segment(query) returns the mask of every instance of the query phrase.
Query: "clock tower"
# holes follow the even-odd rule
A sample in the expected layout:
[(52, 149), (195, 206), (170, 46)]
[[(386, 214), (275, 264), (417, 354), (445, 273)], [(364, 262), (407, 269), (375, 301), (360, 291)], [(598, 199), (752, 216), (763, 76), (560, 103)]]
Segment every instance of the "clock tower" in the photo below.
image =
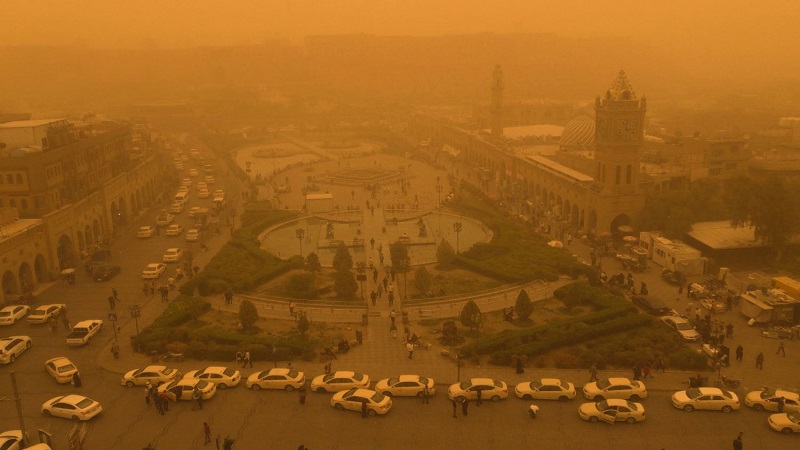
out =
[(603, 97), (597, 96), (595, 103), (595, 159), (596, 163), (595, 176), (595, 189), (603, 194), (633, 194), (640, 193), (639, 178), (644, 119), (646, 108), (646, 98), (638, 99), (624, 72), (620, 71), (612, 86)]
[(500, 65), (497, 64), (493, 72), (492, 87), (492, 98), (490, 110), (491, 116), (491, 134), (494, 136), (499, 138), (503, 136), (503, 94), (505, 85), (503, 77), (503, 72)]

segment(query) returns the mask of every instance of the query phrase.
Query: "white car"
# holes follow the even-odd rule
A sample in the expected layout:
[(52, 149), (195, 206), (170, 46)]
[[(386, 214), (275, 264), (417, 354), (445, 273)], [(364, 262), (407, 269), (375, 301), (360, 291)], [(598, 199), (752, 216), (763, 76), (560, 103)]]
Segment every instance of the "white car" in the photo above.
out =
[(192, 180), (189, 178), (184, 178), (181, 182), (181, 186), (190, 187), (192, 184)]
[(213, 194), (214, 197), (220, 196), (224, 197), (225, 192), (224, 191), (223, 189), (218, 189), (214, 191)]
[(665, 316), (660, 318), (665, 324), (681, 335), (684, 340), (694, 342), (700, 338), (700, 334), (695, 329), (693, 325), (685, 318), (676, 316)]
[(699, 387), (677, 392), (672, 395), (672, 403), (674, 407), (687, 411), (692, 411), (696, 409), (721, 411), (726, 413), (740, 409), (740, 403), (737, 395), (732, 392), (713, 387)]
[(367, 402), (367, 412), (369, 416), (384, 415), (391, 409), (392, 403), (391, 397), (382, 394), (372, 390), (367, 389), (351, 388), (350, 390), (335, 393), (331, 400), (331, 406), (339, 410), (343, 410), (362, 411), (363, 403)]
[(787, 412), (800, 411), (800, 396), (796, 393), (788, 391), (775, 389), (763, 389), (765, 390), (752, 391), (746, 395), (745, 400), (746, 405), (760, 411), (766, 410), (776, 412), (778, 412), (778, 403), (780, 398), (783, 398), (784, 403), (783, 412)]
[(198, 192), (197, 197), (202, 199), (207, 198), (209, 198), (210, 194), (208, 190), (204, 189), (199, 191)]
[(335, 392), (347, 390), (353, 388), (368, 388), (370, 383), (370, 379), (368, 375), (358, 373), (350, 371), (337, 371), (328, 375), (320, 375), (314, 378), (311, 383), (310, 389), (315, 392)]
[(187, 242), (191, 242), (198, 241), (201, 235), (201, 233), (199, 229), (190, 229), (186, 234), (185, 239)]
[(13, 363), (17, 357), (32, 346), (32, 342), (30, 336), (11, 336), (4, 338), (0, 338), (0, 363), (5, 364)]
[(161, 365), (151, 365), (146, 367), (129, 371), (120, 380), (121, 384), (129, 387), (138, 386), (145, 386), (148, 382), (156, 386), (180, 379), (180, 373), (177, 369), (171, 368)]
[(208, 186), (207, 185), (204, 181), (200, 181), (197, 185), (197, 190), (199, 191), (208, 190)]
[(148, 264), (142, 272), (142, 279), (157, 279), (163, 274), (166, 269), (166, 265), (162, 263), (152, 263)]
[(46, 416), (51, 416), (60, 417), (77, 421), (86, 421), (100, 414), (103, 410), (101, 405), (96, 401), (84, 396), (72, 394), (73, 395), (59, 396), (51, 399), (45, 402), (42, 406), (42, 413)]
[(482, 400), (487, 400), (497, 401), (507, 398), (508, 394), (507, 386), (505, 382), (488, 378), (473, 378), (451, 385), (448, 390), (448, 397), (451, 399), (458, 399), (465, 398), (468, 400), (477, 400), (478, 391), (481, 391), (481, 396)]
[(152, 237), (155, 233), (156, 231), (154, 226), (147, 225), (149, 226), (143, 226), (138, 229), (137, 234), (137, 238), (147, 238)]
[(202, 394), (204, 400), (210, 399), (215, 394), (217, 389), (215, 384), (204, 380), (184, 378), (163, 384), (158, 387), (158, 393), (166, 392), (167, 396), (174, 401), (183, 400), (192, 400), (193, 388), (197, 388)]
[(22, 449), (21, 445), (23, 444), (22, 434), (21, 430), (11, 430), (0, 433), (0, 450), (18, 450)]
[(171, 206), (169, 210), (170, 213), (175, 214), (179, 214), (183, 212), (184, 206), (181, 202), (176, 202), (171, 205)]
[(211, 366), (203, 369), (187, 372), (183, 377), (183, 379), (198, 379), (213, 382), (220, 389), (226, 389), (229, 387), (235, 387), (241, 382), (242, 378), (239, 371), (230, 368), (215, 366)]
[(768, 425), (774, 430), (787, 434), (796, 433), (800, 433), (800, 411), (792, 411), (794, 412), (773, 414), (768, 419)]
[(543, 378), (543, 379), (516, 384), (515, 393), (518, 398), (529, 400), (533, 399), (556, 400), (561, 400), (563, 401), (575, 398), (577, 394), (573, 383), (566, 382), (559, 379), (551, 378)]
[(190, 171), (188, 172), (190, 177), (194, 177), (198, 176), (198, 171), (195, 169), (193, 168), (188, 170)]
[(207, 175), (206, 175), (204, 179), (205, 183), (206, 183), (209, 185), (215, 184), (215, 180), (213, 176)]
[(162, 259), (164, 263), (173, 262), (178, 262), (183, 258), (184, 254), (184, 250), (180, 248), (170, 248), (166, 250), (166, 251)]
[(637, 381), (633, 381), (627, 378), (608, 378), (588, 383), (583, 388), (583, 394), (586, 399), (598, 401), (604, 399), (628, 399), (633, 401), (637, 401), (647, 397), (647, 392), (644, 383)]
[(177, 236), (184, 232), (184, 228), (182, 225), (178, 224), (171, 224), (166, 230), (165, 234), (168, 236)]
[(187, 214), (188, 217), (195, 217), (196, 214), (199, 210), (200, 212), (201, 207), (200, 207), (194, 206), (196, 207), (191, 207)]
[(72, 361), (65, 357), (57, 357), (47, 360), (45, 363), (45, 370), (60, 384), (64, 384), (72, 381), (74, 373), (79, 372), (79, 371)]
[(14, 305), (5, 307), (0, 311), (0, 325), (12, 325), (29, 313), (30, 307), (26, 305)]
[(47, 305), (43, 305), (38, 307), (29, 314), (26, 319), (30, 323), (45, 323), (49, 320), (59, 315), (66, 308), (66, 304), (49, 304)]
[(268, 389), (283, 389), (287, 391), (292, 391), (299, 388), (304, 385), (306, 381), (304, 373), (294, 369), (282, 368), (274, 368), (268, 370), (257, 372), (250, 375), (246, 381), (246, 387), (253, 390)]
[(609, 423), (622, 422), (626, 422), (632, 424), (645, 420), (645, 412), (642, 404), (620, 399), (609, 399), (591, 403), (585, 403), (580, 406), (578, 412), (581, 419), (595, 423), (601, 420)]
[(419, 376), (420, 375), (399, 375), (401, 376), (391, 378), (383, 379), (377, 382), (374, 390), (386, 396), (411, 396), (422, 397), (424, 387), (428, 386), (429, 395), (435, 394), (435, 384), (433, 379)]
[(156, 224), (161, 227), (166, 226), (172, 223), (174, 219), (173, 215), (165, 211), (167, 210), (162, 210), (162, 213), (157, 216), (156, 219)]

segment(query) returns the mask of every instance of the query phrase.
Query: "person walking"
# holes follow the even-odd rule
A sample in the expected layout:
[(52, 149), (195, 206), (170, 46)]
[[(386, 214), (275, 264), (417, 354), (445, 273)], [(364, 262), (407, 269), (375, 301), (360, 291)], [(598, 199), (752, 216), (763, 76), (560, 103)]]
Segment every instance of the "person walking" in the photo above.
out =
[[(196, 386), (193, 390), (192, 395), (192, 399), (195, 401), (196, 405), (195, 405), (197, 410), (198, 409), (202, 410), (203, 406), (203, 397), (201, 392)], [(195, 407), (192, 408), (194, 411)]]
[(733, 331), (734, 325), (733, 327), (732, 323), (728, 323), (728, 324), (726, 327), (726, 337), (728, 338), (732, 338), (733, 336)]
[(165, 390), (157, 393), (158, 398), (160, 398), (162, 403), (162, 407), (164, 411), (169, 411), (169, 398)]
[(70, 331), (70, 322), (65, 312), (62, 312), (62, 318), (61, 320), (65, 330), (68, 331)]
[(422, 403), (425, 404), (429, 404), (429, 398), (430, 392), (428, 387), (427, 384), (423, 387), (422, 394)]
[(299, 397), (299, 401), (301, 405), (304, 405), (306, 400), (306, 396), (307, 394), (305, 384), (302, 384), (298, 390)]
[(407, 341), (406, 346), (408, 353), (408, 359), (414, 359), (412, 358), (414, 350), (414, 345), (410, 342), (408, 342)]
[(782, 356), (786, 357), (785, 352), (784, 343), (785, 342), (781, 341), (779, 342), (779, 346), (777, 350), (776, 355), (778, 354), (782, 354)]
[(742, 450), (743, 448), (743, 442), (742, 440), (743, 434), (741, 431), (734, 440), (733, 443), (733, 450)]
[(156, 409), (159, 415), (164, 415), (164, 409), (163, 402), (161, 396), (157, 394), (153, 398), (154, 404), (155, 402)]
[(468, 414), (468, 404), (469, 404), (468, 400), (464, 397), (462, 397), (460, 401), (461, 403), (462, 410), (462, 414), (463, 416), (467, 416)]
[(145, 402), (147, 407), (151, 406), (150, 405), (150, 393), (152, 386), (149, 380), (145, 386), (144, 393)]
[(741, 362), (743, 359), (743, 347), (740, 343), (740, 345), (738, 345), (735, 351), (736, 355), (736, 360)]
[(655, 371), (657, 372), (659, 371), (664, 372), (665, 370), (665, 363), (663, 357), (659, 356), (657, 356), (656, 361)]
[(590, 382), (598, 381), (597, 372), (597, 368), (596, 363), (593, 363), (590, 368), (589, 373), (590, 371)]
[(211, 436), (210, 438), (211, 430), (209, 424), (206, 422), (204, 422), (203, 425), (204, 441), (204, 445), (206, 445), (211, 442)]
[(395, 325), (396, 317), (396, 313), (394, 309), (393, 308), (390, 314), (390, 318), (392, 326), (393, 325)]
[(756, 368), (763, 370), (763, 366), (764, 358), (763, 352), (759, 352), (756, 358)]
[(119, 347), (117, 343), (115, 341), (112, 345), (110, 350), (114, 358), (115, 359), (119, 359)]
[(112, 288), (112, 296), (115, 301), (118, 301), (118, 293), (116, 289), (117, 288)]
[(253, 366), (251, 359), (250, 352), (248, 351), (246, 351), (244, 355), (242, 368), (246, 367), (249, 363), (250, 368), (254, 367)]
[(110, 309), (113, 310), (115, 309), (116, 302), (114, 297), (109, 295), (108, 300), (110, 307)]
[(478, 407), (482, 405), (482, 389), (478, 389), (477, 391), (476, 406), (478, 406)]
[(72, 381), (72, 386), (76, 388), (80, 388), (82, 385), (82, 381), (78, 371), (73, 374)]

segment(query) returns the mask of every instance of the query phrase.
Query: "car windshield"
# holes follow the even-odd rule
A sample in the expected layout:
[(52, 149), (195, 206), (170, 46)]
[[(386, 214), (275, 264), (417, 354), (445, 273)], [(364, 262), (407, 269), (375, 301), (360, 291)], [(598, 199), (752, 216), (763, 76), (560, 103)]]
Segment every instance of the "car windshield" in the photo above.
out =
[(608, 379), (602, 379), (596, 382), (597, 389), (598, 388), (602, 390), (606, 389), (611, 386), (611, 384)]
[(470, 388), (472, 385), (473, 384), (469, 381), (465, 381), (459, 384), (459, 388), (462, 390), (466, 390)]
[(177, 370), (172, 368), (171, 368), (167, 368), (161, 371), (161, 373), (162, 375), (169, 376), (175, 372)]
[(389, 386), (393, 386), (399, 383), (399, 378), (389, 378), (387, 382)]
[(693, 327), (690, 323), (686, 322), (675, 322), (676, 328), (683, 331), (686, 330), (691, 330), (694, 328)]
[(609, 404), (608, 404), (607, 400), (603, 400), (596, 403), (596, 407), (598, 411), (603, 411), (609, 408)]
[(702, 395), (702, 393), (699, 389), (695, 388), (693, 388), (685, 391), (688, 398), (691, 399), (695, 399), (701, 395)]
[(144, 368), (140, 368), (142, 369), (137, 369), (133, 374), (133, 376), (137, 376), (143, 372), (144, 370)]
[(639, 410), (636, 404), (632, 402), (628, 401), (627, 400), (626, 405), (627, 407), (633, 411)]
[(495, 387), (500, 388), (502, 387), (502, 382), (495, 380), (493, 380), (493, 383)]
[(794, 411), (787, 414), (788, 419), (792, 422), (798, 424), (800, 424), (800, 411)]
[(77, 407), (82, 409), (86, 408), (95, 402), (92, 400), (88, 398), (84, 398), (84, 399), (77, 403), (76, 405)]
[(355, 373), (352, 378), (356, 381), (362, 381), (364, 380), (364, 376), (363, 374)]
[(429, 384), (429, 380), (427, 378), (423, 377), (419, 377), (419, 382), (424, 385), (425, 385)]
[(12, 315), (11, 314), (11, 312), (9, 311), (0, 311), (0, 317), (4, 317)]
[(560, 386), (564, 389), (566, 390), (569, 389), (569, 386), (567, 382), (563, 381), (561, 381)]
[(287, 373), (287, 377), (294, 378), (296, 378), (299, 374), (299, 373), (296, 369), (292, 369)]
[(222, 373), (226, 376), (231, 377), (235, 374), (235, 372), (234, 370), (230, 368), (226, 368)]
[(66, 364), (68, 365), (61, 366), (57, 368), (58, 373), (62, 373), (74, 370), (75, 369), (74, 365), (70, 364)]
[(383, 401), (384, 399), (384, 395), (380, 393), (376, 392), (371, 398), (372, 401), (376, 403), (379, 403)]
[(201, 380), (195, 385), (198, 389), (202, 390), (206, 389), (206, 388), (209, 384), (207, 381)]
[(543, 384), (539, 381), (534, 381), (530, 382), (530, 388), (534, 390), (539, 389), (542, 385)]
[(764, 390), (763, 390), (760, 396), (763, 399), (765, 399), (773, 397), (775, 394), (775, 390), (773, 389), (766, 389)]

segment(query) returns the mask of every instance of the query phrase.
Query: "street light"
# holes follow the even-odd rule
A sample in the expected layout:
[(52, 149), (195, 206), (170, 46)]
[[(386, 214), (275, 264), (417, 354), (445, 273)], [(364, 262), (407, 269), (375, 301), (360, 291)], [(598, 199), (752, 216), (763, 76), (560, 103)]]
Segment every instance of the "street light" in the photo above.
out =
[(302, 241), (304, 237), (305, 233), (305, 230), (301, 228), (297, 228), (299, 229), (296, 229), (296, 236), (298, 239), (300, 247), (300, 254), (301, 258), (303, 256), (302, 247)]
[(453, 224), (453, 228), (457, 236), (457, 255), (459, 252), (459, 234), (462, 230), (462, 226), (463, 227), (461, 222), (456, 222)]
[(402, 265), (404, 276), (404, 299), (407, 299), (407, 274), (410, 268), (410, 260), (408, 256), (407, 256), (402, 259)]
[(364, 281), (366, 278), (365, 271), (366, 273), (366, 263), (363, 261), (358, 261), (356, 264), (356, 269), (358, 273), (358, 279), (360, 283), (361, 287), (361, 297), (364, 301)]

